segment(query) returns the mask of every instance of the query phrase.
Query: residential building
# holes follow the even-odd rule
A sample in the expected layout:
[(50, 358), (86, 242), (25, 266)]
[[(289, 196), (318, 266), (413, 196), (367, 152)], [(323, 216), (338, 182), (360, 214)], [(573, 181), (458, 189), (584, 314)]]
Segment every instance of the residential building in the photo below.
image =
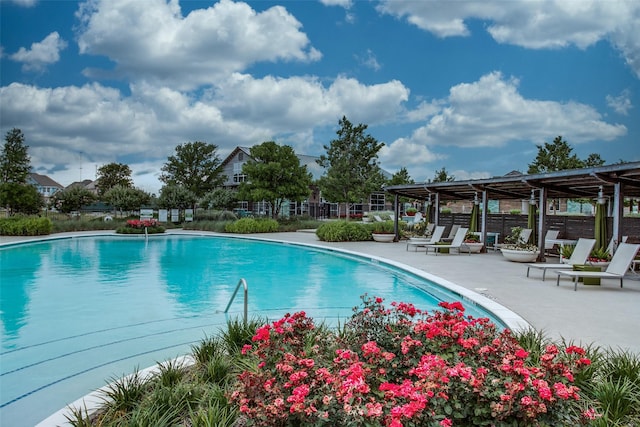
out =
[(35, 173), (30, 173), (27, 182), (30, 184), (35, 186), (39, 194), (43, 196), (45, 203), (49, 203), (50, 198), (58, 191), (64, 190), (64, 187), (60, 184), (54, 180), (47, 176)]
[[(308, 199), (300, 203), (290, 202), (282, 210), (286, 216), (307, 215), (317, 218), (344, 216), (346, 212), (346, 207), (330, 201), (323, 198), (317, 186), (312, 185), (310, 189), (310, 195)], [(223, 173), (226, 177), (223, 187), (234, 190), (238, 188), (240, 184), (248, 179), (242, 172), (242, 166), (251, 159), (250, 148), (246, 147), (237, 147), (222, 161)], [(392, 210), (392, 199), (387, 200), (383, 190), (370, 195), (369, 200), (365, 203), (351, 206), (350, 215), (359, 215), (367, 211)], [(325, 173), (325, 169), (316, 162), (320, 157), (314, 156), (297, 154), (301, 165), (305, 165), (312, 176), (314, 183)], [(249, 212), (256, 215), (268, 215), (268, 207), (266, 202), (258, 202), (240, 201), (237, 208), (242, 212)], [(387, 179), (391, 176), (388, 172), (382, 171)]]

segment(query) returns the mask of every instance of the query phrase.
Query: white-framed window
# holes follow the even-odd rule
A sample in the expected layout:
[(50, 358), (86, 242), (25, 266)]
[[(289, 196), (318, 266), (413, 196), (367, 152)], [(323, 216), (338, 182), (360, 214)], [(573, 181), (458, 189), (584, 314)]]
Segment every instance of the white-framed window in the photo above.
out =
[(235, 162), (233, 165), (233, 181), (234, 183), (238, 183), (245, 182), (246, 180), (246, 175), (242, 173), (243, 162)]
[(370, 210), (373, 211), (381, 211), (385, 210), (385, 194), (381, 192), (382, 193), (372, 193), (370, 196)]

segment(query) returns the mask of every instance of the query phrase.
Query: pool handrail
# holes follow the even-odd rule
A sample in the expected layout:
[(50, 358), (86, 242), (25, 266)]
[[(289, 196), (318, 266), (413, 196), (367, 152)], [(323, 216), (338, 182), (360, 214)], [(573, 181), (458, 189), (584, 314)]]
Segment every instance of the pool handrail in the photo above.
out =
[(245, 279), (241, 278), (238, 283), (235, 289), (233, 294), (230, 299), (228, 304), (224, 311), (225, 315), (227, 313), (241, 285), (243, 286), (244, 290), (244, 315), (243, 319), (245, 324), (247, 323), (248, 311), (248, 286)]

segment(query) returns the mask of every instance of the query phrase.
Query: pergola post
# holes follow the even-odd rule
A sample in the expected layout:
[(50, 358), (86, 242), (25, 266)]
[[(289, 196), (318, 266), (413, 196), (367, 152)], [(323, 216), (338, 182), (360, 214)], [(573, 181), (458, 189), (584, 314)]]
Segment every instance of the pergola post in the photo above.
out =
[(545, 242), (546, 228), (545, 224), (546, 220), (546, 216), (547, 192), (545, 187), (539, 187), (538, 224), (538, 244), (539, 252), (537, 260), (539, 262), (546, 262), (544, 254), (545, 250)]
[(617, 250), (617, 245), (621, 242), (622, 236), (621, 223), (621, 219), (623, 216), (624, 202), (623, 204), (622, 184), (619, 182), (614, 183), (613, 208), (613, 224), (612, 237), (615, 241), (614, 248), (614, 252), (616, 248)]

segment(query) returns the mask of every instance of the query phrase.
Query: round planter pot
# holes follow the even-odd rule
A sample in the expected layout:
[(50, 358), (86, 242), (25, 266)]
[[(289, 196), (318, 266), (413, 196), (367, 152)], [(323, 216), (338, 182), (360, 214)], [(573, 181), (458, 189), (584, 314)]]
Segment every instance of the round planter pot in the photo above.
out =
[(519, 250), (507, 249), (502, 248), (501, 251), (503, 255), (507, 260), (517, 262), (533, 262), (537, 259), (538, 251), (523, 251)]
[(372, 233), (372, 236), (375, 242), (382, 242), (386, 243), (393, 242), (395, 237), (395, 234), (374, 233)]
[(479, 242), (472, 242), (468, 243), (464, 243), (460, 248), (460, 252), (480, 253), (484, 245), (483, 243)]

